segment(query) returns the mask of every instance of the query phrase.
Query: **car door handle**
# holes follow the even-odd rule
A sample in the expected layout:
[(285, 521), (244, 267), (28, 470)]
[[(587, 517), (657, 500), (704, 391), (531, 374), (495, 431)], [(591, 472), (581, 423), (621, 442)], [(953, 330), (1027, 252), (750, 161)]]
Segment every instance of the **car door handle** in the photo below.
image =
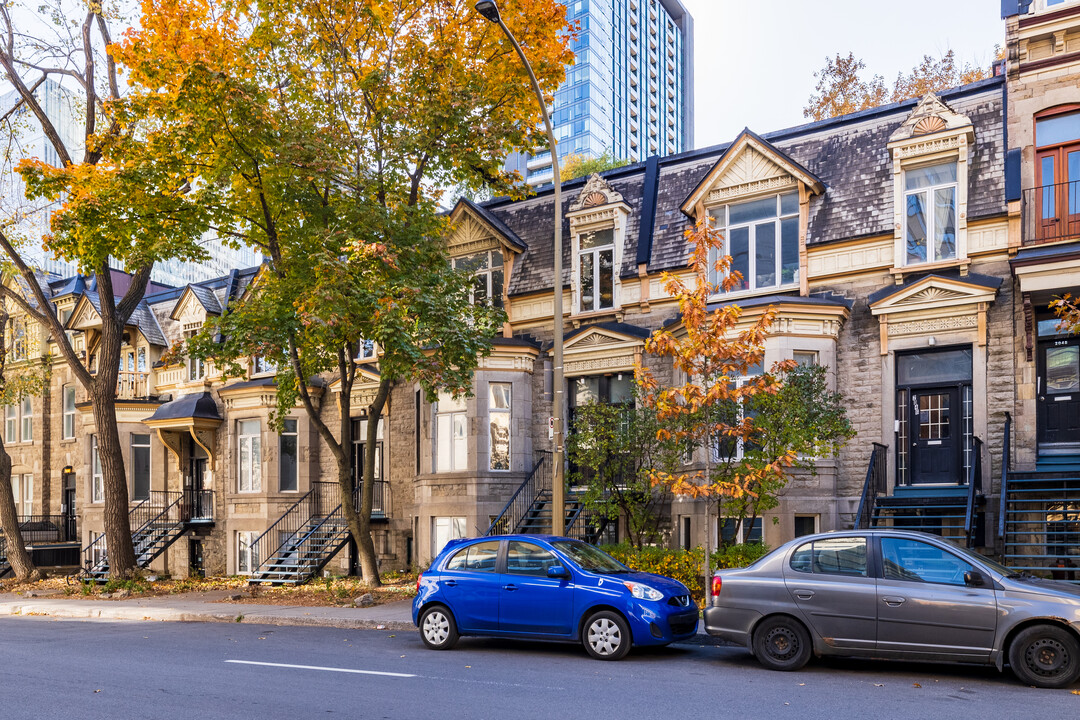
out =
[(508, 584), (504, 586), (504, 589), (508, 591), (514, 591), (518, 589), (516, 585), (512, 584)]
[(811, 600), (815, 593), (809, 590), (796, 590), (795, 593), (796, 598), (800, 600)]
[(457, 582), (456, 580), (446, 580), (443, 584), (448, 587), (456, 587), (458, 583)]
[(883, 602), (891, 607), (898, 607), (905, 602), (905, 598), (896, 596), (886, 596), (882, 598)]

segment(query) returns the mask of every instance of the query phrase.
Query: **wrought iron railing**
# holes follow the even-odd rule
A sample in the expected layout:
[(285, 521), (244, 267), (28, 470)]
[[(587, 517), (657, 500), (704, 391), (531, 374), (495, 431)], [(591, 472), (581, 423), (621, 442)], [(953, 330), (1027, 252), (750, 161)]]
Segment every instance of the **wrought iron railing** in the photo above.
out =
[[(30, 515), (28, 516), (19, 516), (19, 528), (24, 541), (28, 545), (38, 543), (51, 543), (70, 542), (76, 540), (74, 517), (66, 515)], [(4, 535), (4, 530), (0, 527), (0, 536)]]
[(1032, 245), (1055, 241), (1080, 238), (1080, 180), (1030, 188), (1022, 192), (1023, 245)]
[(981, 490), (981, 471), (983, 442), (977, 436), (973, 436), (972, 441), (973, 458), (970, 464), (968, 479), (968, 491), (965, 516), (965, 536), (968, 548), (975, 547), (976, 540), (975, 536), (977, 527), (977, 497)]
[(312, 489), (293, 504), (265, 531), (251, 542), (251, 562), (252, 574), (256, 575), (266, 564), (272, 561), (278, 551), (290, 543), (297, 533), (308, 527), (313, 519), (325, 518), (335, 512), (340, 512), (340, 496), (339, 487), (336, 482), (317, 481), (312, 483)]
[(607, 525), (608, 520), (606, 516), (588, 511), (583, 503), (580, 502), (567, 522), (564, 533), (566, 536), (592, 544), (596, 544)]
[[(386, 517), (389, 510), (388, 504), (389, 488), (388, 481), (376, 480), (373, 487), (373, 499), (371, 517), (377, 519), (382, 519)], [(361, 508), (361, 501), (362, 481), (357, 483), (354, 489), (354, 506), (359, 513)]]
[(195, 522), (202, 523), (213, 522), (214, 514), (214, 494), (212, 490), (200, 489), (187, 489), (183, 491), (182, 520), (186, 522)]
[(550, 490), (551, 474), (551, 454), (544, 452), (536, 463), (528, 476), (517, 489), (501, 512), (491, 524), (484, 534), (488, 536), (512, 533), (520, 522), (543, 493)]
[(877, 496), (886, 492), (887, 488), (887, 454), (888, 446), (874, 442), (864, 481), (864, 485), (854, 524), (855, 529), (865, 529), (870, 527)]
[(1011, 459), (1011, 416), (1010, 412), (1005, 412), (1005, 419), (1003, 435), (1001, 469), (999, 496), (998, 526), (997, 543), (1000, 547), (1001, 552), (1004, 553), (1004, 546), (1006, 534), (1007, 499), (1009, 490), (1008, 485), (1009, 471)]

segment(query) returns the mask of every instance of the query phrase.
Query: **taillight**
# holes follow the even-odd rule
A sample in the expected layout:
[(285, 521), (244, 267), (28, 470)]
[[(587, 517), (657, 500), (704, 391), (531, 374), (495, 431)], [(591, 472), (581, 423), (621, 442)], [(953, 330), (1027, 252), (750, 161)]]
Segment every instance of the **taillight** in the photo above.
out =
[(720, 576), (714, 576), (712, 579), (711, 591), (711, 595), (713, 599), (718, 598), (721, 592), (722, 580)]
[(419, 594), (422, 577), (422, 573), (418, 575), (416, 591), (418, 595)]

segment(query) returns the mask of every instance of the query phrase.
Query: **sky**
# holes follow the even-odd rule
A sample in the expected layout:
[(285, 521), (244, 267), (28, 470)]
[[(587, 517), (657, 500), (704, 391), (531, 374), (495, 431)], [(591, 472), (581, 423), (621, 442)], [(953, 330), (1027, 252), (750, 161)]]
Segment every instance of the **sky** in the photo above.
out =
[(905, 0), (901, 3), (875, 0), (681, 0), (695, 21), (695, 148), (701, 148), (730, 141), (745, 127), (763, 133), (808, 122), (801, 113), (817, 82), (812, 74), (824, 65), (826, 56), (853, 52), (866, 63), (868, 75), (881, 74), (889, 87), (899, 71), (909, 71), (925, 54), (939, 56), (952, 48), (959, 60), (989, 66), (994, 56), (994, 45), (1004, 45), (1004, 28), (998, 0)]

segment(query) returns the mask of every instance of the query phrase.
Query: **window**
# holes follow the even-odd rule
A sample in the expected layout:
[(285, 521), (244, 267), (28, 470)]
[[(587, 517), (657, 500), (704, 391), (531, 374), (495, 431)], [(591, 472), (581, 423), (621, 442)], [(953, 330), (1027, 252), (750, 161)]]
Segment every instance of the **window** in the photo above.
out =
[(238, 492), (261, 492), (261, 424), (259, 420), (245, 420), (238, 422), (239, 469), (238, 476)]
[(793, 352), (793, 360), (800, 366), (814, 366), (818, 365), (818, 358), (819, 356), (817, 351), (801, 351), (797, 350)]
[(1074, 105), (1066, 108), (1053, 109), (1040, 114), (1035, 121), (1036, 145), (1036, 182), (1038, 186), (1035, 197), (1036, 225), (1036, 240), (1049, 240), (1075, 236), (1080, 226), (1080, 113)]
[(580, 233), (577, 237), (578, 243), (578, 290), (579, 308), (581, 313), (614, 308), (614, 228)]
[(355, 360), (360, 361), (377, 359), (377, 350), (376, 343), (371, 340), (363, 340), (363, 339), (358, 342), (357, 356), (356, 354)]
[[(741, 461), (744, 457), (746, 452), (753, 451), (759, 447), (756, 442), (728, 436), (714, 439), (712, 445), (712, 457), (714, 462)], [(757, 411), (752, 408), (752, 398), (745, 398), (740, 401), (732, 400), (727, 407), (721, 408), (720, 422), (730, 426), (738, 425), (747, 417), (752, 419), (757, 415)], [(748, 369), (749, 375), (737, 378), (735, 382), (736, 387), (741, 387), (762, 373), (761, 365), (758, 365)], [(747, 403), (751, 403), (751, 407), (747, 408)]]
[(472, 275), (471, 299), (474, 304), (486, 304), (498, 307), (503, 307), (504, 272), (502, 250), (493, 250), (452, 259), (454, 269)]
[(866, 537), (847, 537), (819, 540), (802, 545), (791, 554), (790, 565), (792, 569), (800, 572), (867, 577)]
[(511, 395), (512, 385), (508, 383), (489, 383), (489, 425), (490, 447), (490, 470), (510, 470), (511, 428)]
[(104, 501), (103, 480), (103, 476), (97, 437), (91, 435), (91, 452), (92, 456), (91, 461), (92, 468), (91, 475), (91, 503), (101, 503)]
[(276, 373), (278, 369), (277, 365), (268, 361), (262, 357), (257, 356), (253, 357), (252, 368), (252, 374), (255, 375)]
[(16, 362), (27, 359), (27, 336), (25, 323), (22, 318), (14, 318), (11, 323), (12, 327), (9, 355), (10, 359)]
[(137, 371), (141, 373), (147, 372), (147, 351), (145, 347), (139, 347), (137, 353)]
[(21, 402), (21, 418), (22, 442), (31, 442), (33, 439), (33, 407), (32, 398), (26, 396)]
[(690, 550), (692, 546), (691, 523), (691, 516), (681, 516), (679, 520), (679, 547), (684, 550)]
[(63, 411), (62, 415), (64, 419), (62, 423), (63, 439), (73, 439), (75, 436), (75, 424), (76, 410), (75, 406), (76, 398), (76, 390), (74, 385), (65, 385), (62, 390)]
[(906, 246), (906, 264), (931, 263), (956, 258), (956, 214), (957, 166), (955, 161), (921, 168), (905, 170)]
[(237, 574), (252, 574), (259, 565), (258, 553), (255, 541), (257, 538), (256, 533), (251, 531), (241, 531), (237, 533)]
[(466, 403), (464, 398), (456, 399), (448, 393), (440, 392), (438, 401), (434, 406), (435, 472), (461, 471), (467, 469), (467, 426)]
[(205, 375), (205, 369), (204, 362), (202, 359), (191, 356), (188, 357), (188, 380), (193, 381), (202, 380)]
[(818, 520), (818, 515), (794, 515), (794, 536), (797, 537), (814, 534), (817, 532)]
[(98, 566), (105, 562), (107, 555), (107, 551), (106, 538), (104, 532), (98, 533), (92, 531), (89, 533), (91, 552), (91, 560), (92, 566)]
[(720, 538), (723, 544), (748, 543), (762, 543), (762, 517), (752, 518), (744, 518), (741, 524), (734, 518), (719, 518), (720, 528)]
[(495, 572), (499, 545), (499, 541), (486, 541), (471, 545), (458, 552), (447, 562), (446, 570), (483, 572)]
[(12, 483), (12, 492), (15, 503), (16, 513), (20, 518), (28, 517), (33, 515), (33, 480), (32, 475), (28, 474), (19, 475), (14, 473), (11, 477)]
[(936, 583), (965, 586), (964, 574), (975, 569), (971, 564), (940, 548), (917, 540), (885, 537), (881, 539), (883, 577), (888, 580), (895, 580)]
[(151, 452), (150, 435), (133, 433), (130, 440), (131, 452), (132, 500), (147, 500), (150, 495)]
[(437, 556), (449, 540), (467, 537), (466, 517), (432, 517), (432, 557)]
[(548, 568), (560, 564), (553, 554), (549, 551), (531, 543), (516, 541), (511, 541), (508, 545), (506, 572), (510, 574), (529, 575), (543, 577), (547, 577)]
[(5, 407), (5, 442), (9, 444), (17, 443), (18, 439), (18, 412), (15, 405), (9, 405)]
[(279, 491), (284, 492), (293, 492), (298, 490), (298, 444), (297, 419), (287, 419), (283, 421), (283, 426), (279, 441), (280, 452), (279, 457)]
[[(738, 272), (740, 277), (732, 288), (731, 292), (746, 291), (795, 285), (799, 282), (799, 206), (797, 193), (787, 193), (741, 203), (718, 207), (710, 211), (714, 226), (724, 234), (724, 252), (731, 257), (730, 273)], [(722, 280), (715, 271), (716, 255), (714, 251), (710, 260), (710, 281), (718, 292), (722, 292)]]

